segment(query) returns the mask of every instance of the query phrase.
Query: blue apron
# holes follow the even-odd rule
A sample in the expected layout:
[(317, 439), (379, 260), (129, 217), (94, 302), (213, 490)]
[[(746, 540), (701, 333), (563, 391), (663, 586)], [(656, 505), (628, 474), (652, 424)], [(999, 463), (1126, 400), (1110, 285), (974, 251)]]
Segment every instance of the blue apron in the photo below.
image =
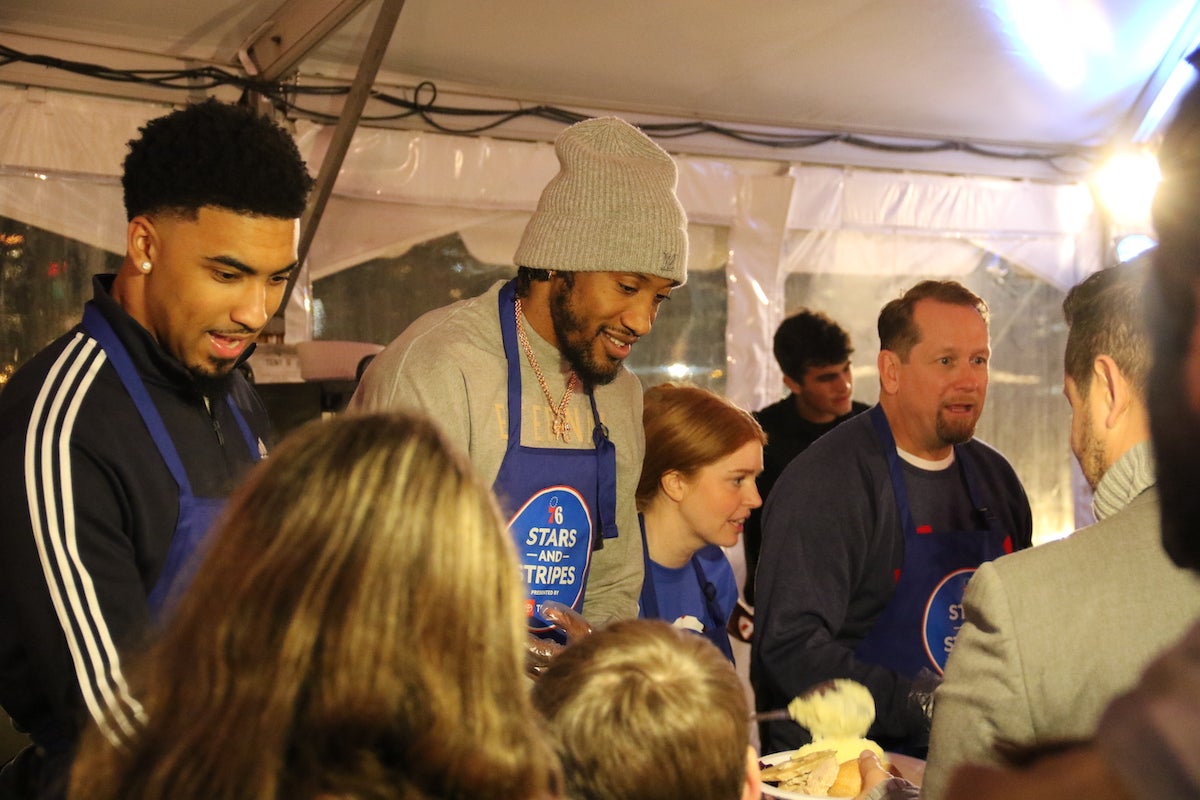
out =
[(905, 551), (894, 594), (856, 650), (856, 657), (865, 662), (883, 666), (911, 679), (915, 678), (922, 668), (931, 668), (941, 675), (958, 629), (962, 623), (962, 598), (968, 580), (979, 565), (1011, 551), (1011, 539), (1000, 529), (997, 516), (983, 504), (966, 447), (954, 446), (955, 460), (960, 467), (972, 506), (985, 522), (985, 530), (917, 532), (908, 500), (901, 462), (890, 427), (881, 407), (877, 405), (868, 412), (887, 457), (890, 478), (903, 531)]
[[(155, 620), (161, 620), (169, 599), (186, 585), (192, 567), (191, 556), (196, 552), (225, 505), (226, 498), (202, 498), (194, 495), (178, 452), (165, 425), (127, 351), (108, 322), (97, 308), (89, 304), (84, 308), (83, 329), (101, 346), (134, 403), (179, 489), (179, 513), (166, 558), (156, 582), (148, 595), (148, 606)], [(258, 442), (232, 398), (227, 394), (226, 401), (236, 421), (254, 461), (261, 458)]]
[(505, 512), (512, 514), (508, 526), (517, 547), (518, 558), (527, 589), (526, 610), (531, 631), (541, 636), (562, 640), (563, 634), (539, 614), (542, 602), (557, 601), (577, 611), (582, 610), (592, 551), (601, 547), (603, 539), (616, 537), (616, 449), (600, 419), (593, 390), (589, 395), (594, 422), (593, 449), (568, 449), (521, 446), (521, 352), (517, 343), (515, 308), (515, 280), (500, 289), (498, 305), (502, 336), (507, 363), (507, 447), (492, 489)]
[[(735, 662), (728, 634), (725, 626), (727, 622), (717, 602), (717, 588), (706, 576), (698, 558), (694, 553), (690, 560), (705, 603), (705, 609), (712, 625), (706, 625), (702, 634), (714, 644), (726, 657), (730, 662)], [(663, 619), (659, 608), (653, 573), (653, 563), (648, 553), (648, 544), (646, 539), (644, 518), (639, 514), (644, 562), (644, 578), (640, 597), (641, 617), (651, 619)]]

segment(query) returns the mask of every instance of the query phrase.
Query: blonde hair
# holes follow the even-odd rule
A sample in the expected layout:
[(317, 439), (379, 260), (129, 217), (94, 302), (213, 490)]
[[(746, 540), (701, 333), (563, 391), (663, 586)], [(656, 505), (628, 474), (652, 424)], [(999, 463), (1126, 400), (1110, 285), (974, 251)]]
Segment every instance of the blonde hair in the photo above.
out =
[(129, 747), (114, 747), (90, 728), (72, 774), (72, 796), (83, 799), (307, 798), (322, 794), (360, 798), (537, 798), (557, 793), (559, 778), (552, 755), (538, 732), (524, 686), (522, 589), (510, 541), (487, 489), (429, 421), (413, 414), (351, 416), (307, 425), (288, 437), (235, 496), (177, 613), (140, 666), (138, 692), (149, 719)]
[(732, 664), (707, 639), (658, 620), (638, 619), (617, 621), (564, 649), (534, 686), (534, 703), (548, 721), (551, 739), (556, 743), (567, 783), (567, 795), (575, 800), (737, 800), (746, 780), (750, 712), (746, 696)]
[(644, 512), (659, 491), (662, 476), (673, 470), (689, 477), (702, 468), (734, 452), (748, 442), (766, 443), (767, 438), (760, 425), (751, 414), (714, 392), (696, 387), (664, 383), (649, 389), (644, 396), (643, 417), (646, 444), (642, 470), (636, 493), (637, 509)]

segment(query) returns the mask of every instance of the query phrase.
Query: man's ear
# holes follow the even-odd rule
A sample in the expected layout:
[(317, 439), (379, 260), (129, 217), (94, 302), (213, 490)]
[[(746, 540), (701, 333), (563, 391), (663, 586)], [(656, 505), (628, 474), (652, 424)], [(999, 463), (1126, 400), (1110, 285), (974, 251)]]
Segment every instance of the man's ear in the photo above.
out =
[(138, 215), (128, 222), (127, 229), (127, 254), (131, 262), (137, 264), (148, 261), (153, 263), (158, 255), (157, 246), (157, 233), (153, 223), (149, 218), (143, 215)]
[(880, 377), (881, 390), (888, 394), (895, 394), (899, 387), (899, 368), (901, 361), (898, 354), (890, 350), (881, 350), (877, 359), (877, 364)]
[(802, 385), (786, 375), (783, 376), (783, 382), (786, 388), (793, 394), (799, 394), (802, 390)]
[(746, 778), (742, 796), (742, 800), (759, 800), (762, 796), (762, 785), (761, 772), (758, 758), (753, 746), (748, 746), (747, 751), (747, 763)]
[(1093, 372), (1092, 381), (1102, 393), (1105, 410), (1104, 425), (1110, 429), (1114, 428), (1128, 410), (1133, 396), (1128, 380), (1114, 360), (1110, 356), (1102, 354), (1094, 359), (1092, 367)]
[(1129, 378), (1109, 355), (1098, 355), (1092, 363), (1092, 382), (1098, 383), (1104, 394), (1104, 426), (1110, 428), (1115, 428), (1120, 421), (1129, 414), (1145, 414), (1144, 401), (1139, 395)]

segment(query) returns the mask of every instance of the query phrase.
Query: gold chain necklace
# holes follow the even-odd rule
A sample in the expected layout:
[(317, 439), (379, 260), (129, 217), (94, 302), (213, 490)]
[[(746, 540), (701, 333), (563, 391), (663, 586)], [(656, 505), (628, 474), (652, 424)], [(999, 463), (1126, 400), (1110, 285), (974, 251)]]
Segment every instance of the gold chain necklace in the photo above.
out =
[(515, 312), (516, 328), (518, 339), (551, 410), (553, 435), (562, 442), (567, 442), (571, 427), (567, 420), (566, 409), (578, 383), (576, 372), (570, 371), (566, 391), (561, 400), (556, 406), (546, 380), (535, 356), (522, 322), (522, 306), (520, 297), (515, 299)]

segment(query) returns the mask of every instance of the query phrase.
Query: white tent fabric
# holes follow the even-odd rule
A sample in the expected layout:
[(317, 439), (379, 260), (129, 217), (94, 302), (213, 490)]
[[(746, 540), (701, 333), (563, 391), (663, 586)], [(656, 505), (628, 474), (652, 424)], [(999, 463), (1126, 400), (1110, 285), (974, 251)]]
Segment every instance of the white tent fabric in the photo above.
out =
[[(728, 393), (733, 400), (753, 409), (779, 396), (779, 373), (770, 354), (770, 336), (784, 314), (783, 283), (794, 272), (963, 273), (978, 263), (980, 251), (994, 253), (1063, 289), (1101, 266), (1105, 255), (1098, 215), (1086, 186), (927, 173), (905, 173), (766, 161), (728, 160), (679, 155), (680, 198), (694, 224), (728, 228), (727, 239), (694, 231), (691, 269), (726, 266), (729, 306), (727, 331)], [(309, 274), (317, 279), (378, 256), (402, 253), (414, 244), (457, 230), (478, 258), (508, 264), (524, 223), (557, 165), (552, 144), (379, 129), (359, 129), (354, 138), (308, 259)], [(166, 111), (163, 106), (53, 92), (0, 87), (0, 214), (121, 254), (125, 248), (118, 179), (126, 143), (144, 122)], [(329, 142), (330, 127), (301, 122), (296, 129), (297, 142), (315, 174)], [(303, 338), (310, 325), (291, 316), (307, 312), (302, 286), (289, 313), (288, 336)], [(728, 241), (728, 252), (712, 252), (715, 243)]]

